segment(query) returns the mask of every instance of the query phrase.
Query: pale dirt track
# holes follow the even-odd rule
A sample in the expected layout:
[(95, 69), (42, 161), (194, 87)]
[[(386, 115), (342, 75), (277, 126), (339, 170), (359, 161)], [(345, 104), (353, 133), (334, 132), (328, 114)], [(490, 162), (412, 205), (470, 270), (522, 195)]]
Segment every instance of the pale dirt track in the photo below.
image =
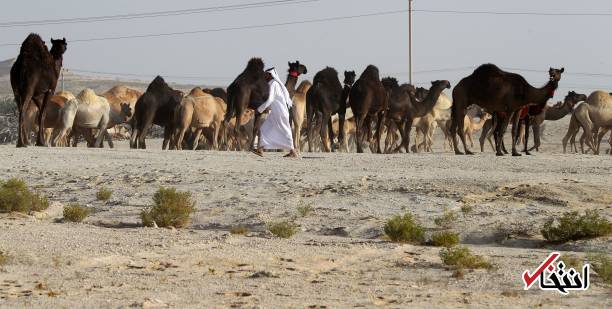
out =
[[(157, 140), (150, 141), (151, 150), (129, 150), (124, 142), (119, 142), (119, 149), (15, 148), (11, 145), (0, 146), (1, 178), (19, 177), (46, 193), (53, 203), (77, 202), (94, 207), (96, 212), (82, 224), (55, 222), (62, 214), (57, 204), (50, 208), (51, 218), (41, 220), (12, 214), (0, 217), (0, 250), (7, 251), (12, 258), (0, 273), (0, 307), (197, 307), (293, 308), (400, 307), (565, 307), (602, 308), (612, 306), (611, 290), (593, 275), (590, 290), (561, 297), (554, 292), (523, 291), (520, 275), (524, 269), (533, 269), (554, 248), (581, 258), (589, 251), (612, 251), (611, 237), (551, 246), (544, 244), (538, 231), (546, 218), (572, 210), (597, 209), (612, 219), (612, 157), (541, 152), (529, 158), (495, 157), (491, 152), (464, 157), (448, 153), (395, 155), (305, 153), (302, 160), (283, 159), (275, 152), (262, 159), (248, 153), (195, 151), (161, 151)], [(473, 252), (486, 256), (495, 266), (494, 270), (468, 272), (463, 279), (455, 279), (438, 257), (439, 248), (396, 244), (383, 240), (382, 226), (391, 215), (412, 211), (427, 228), (428, 234), (439, 229), (432, 221), (447, 208), (460, 214), (454, 228)], [(151, 203), (151, 197), (160, 185), (192, 191), (197, 199), (197, 212), (188, 228), (181, 230), (140, 228), (138, 213)], [(301, 229), (291, 240), (276, 239), (266, 231), (265, 222), (296, 217), (298, 205), (312, 204), (315, 210), (309, 217), (295, 219)], [(114, 190), (110, 203), (95, 202), (95, 193), (101, 185)], [(247, 236), (230, 235), (229, 227), (240, 224), (250, 227)], [(461, 201), (471, 201), (475, 209), (467, 215), (460, 212)], [(544, 148), (560, 150), (559, 143)]]

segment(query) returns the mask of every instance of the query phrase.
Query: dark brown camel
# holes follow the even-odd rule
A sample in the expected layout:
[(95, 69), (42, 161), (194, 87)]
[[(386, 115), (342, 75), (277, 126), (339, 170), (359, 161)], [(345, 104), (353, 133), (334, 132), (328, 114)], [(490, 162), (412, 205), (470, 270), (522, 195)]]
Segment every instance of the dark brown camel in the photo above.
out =
[(397, 152), (404, 146), (406, 153), (409, 153), (409, 144), (411, 129), (415, 118), (424, 116), (432, 111), (440, 95), (444, 89), (450, 89), (450, 82), (446, 80), (431, 81), (431, 86), (426, 96), (423, 100), (418, 100), (415, 95), (415, 88), (411, 85), (405, 84), (401, 86), (392, 88), (389, 99), (389, 110), (386, 118), (393, 122), (399, 130), (401, 137), (401, 144), (395, 148), (393, 152)]
[(307, 126), (308, 133), (307, 138), (309, 151), (312, 151), (312, 137), (314, 133), (315, 116), (320, 121), (320, 133), (323, 151), (327, 152), (331, 152), (330, 139), (330, 135), (333, 142), (333, 133), (331, 132), (331, 116), (337, 113), (339, 116), (339, 136), (342, 141), (344, 138), (344, 123), (346, 111), (346, 103), (342, 101), (342, 86), (338, 77), (338, 73), (334, 68), (326, 67), (315, 75), (312, 86), (307, 93)]
[(378, 68), (373, 65), (369, 65), (364, 71), (355, 83), (352, 88), (349, 95), (349, 104), (353, 112), (356, 126), (356, 138), (357, 152), (362, 154), (363, 150), (361, 145), (364, 135), (364, 128), (370, 136), (372, 122), (376, 121), (376, 144), (375, 148), (376, 152), (381, 153), (381, 147), (380, 142), (382, 131), (381, 129), (385, 119), (385, 113), (388, 107), (387, 93), (381, 82)]
[(541, 126), (545, 120), (551, 121), (555, 121), (561, 119), (572, 112), (575, 105), (579, 102), (587, 100), (587, 95), (577, 93), (573, 91), (569, 91), (561, 105), (557, 106), (546, 106), (541, 113), (536, 114), (532, 116), (534, 140), (534, 146), (528, 151), (534, 150), (538, 151), (541, 144), (540, 136), (541, 130)]
[[(536, 88), (532, 86), (520, 75), (503, 71), (493, 64), (484, 64), (479, 67), (469, 76), (462, 79), (453, 90), (453, 100), (450, 132), (453, 139), (453, 146), (456, 154), (464, 154), (459, 150), (457, 139), (458, 127), (463, 128), (466, 108), (472, 104), (476, 104), (492, 114), (500, 112), (512, 115), (513, 123), (513, 131), (512, 156), (521, 156), (516, 150), (516, 142), (519, 121), (518, 112), (522, 107), (531, 104), (538, 106), (544, 106), (549, 99), (553, 96), (564, 69), (549, 69), (549, 82), (541, 88)], [(503, 130), (507, 127), (509, 116), (495, 123), (495, 133), (496, 153), (499, 157), (504, 155), (501, 149), (501, 142), (503, 138)], [(467, 147), (464, 134), (459, 134), (466, 154), (473, 154)]]
[(161, 76), (157, 76), (148, 86), (145, 93), (137, 100), (135, 107), (135, 113), (133, 119), (131, 139), (130, 144), (131, 148), (146, 149), (145, 139), (150, 127), (154, 124), (164, 127), (164, 139), (162, 149), (166, 150), (170, 141), (171, 135), (174, 130), (174, 114), (177, 105), (179, 105), (183, 96), (182, 92), (172, 89), (164, 80)]
[[(269, 87), (265, 77), (264, 64), (260, 58), (252, 58), (248, 63), (244, 70), (230, 85), (227, 89), (228, 98), (227, 105), (227, 110), (224, 121), (224, 143), (227, 143), (227, 130), (230, 120), (236, 116), (237, 121), (234, 130), (237, 141), (241, 141), (240, 120), (247, 108), (256, 109), (267, 100), (269, 93)], [(256, 136), (260, 125), (261, 114), (255, 112), (255, 124), (253, 130), (253, 138)], [(242, 143), (238, 142), (236, 147), (239, 152), (242, 148)], [(250, 147), (253, 147), (253, 141), (249, 140)]]
[(10, 73), (11, 84), (19, 113), (18, 136), (17, 147), (26, 147), (29, 140), (27, 131), (25, 127), (25, 114), (29, 109), (31, 103), (35, 103), (39, 110), (37, 122), (38, 122), (37, 146), (44, 146), (45, 144), (43, 119), (45, 114), (45, 107), (49, 101), (50, 97), (54, 95), (57, 83), (63, 62), (63, 55), (67, 49), (67, 43), (65, 38), (58, 40), (51, 39), (52, 47), (50, 52), (41, 37), (37, 34), (30, 34), (24, 41), (21, 46), (20, 53), (12, 67)]

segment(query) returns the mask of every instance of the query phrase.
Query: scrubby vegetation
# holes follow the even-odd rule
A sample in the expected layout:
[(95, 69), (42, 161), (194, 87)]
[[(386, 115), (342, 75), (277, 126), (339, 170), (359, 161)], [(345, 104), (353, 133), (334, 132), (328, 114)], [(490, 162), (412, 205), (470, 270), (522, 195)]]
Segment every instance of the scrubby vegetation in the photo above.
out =
[(5, 252), (0, 250), (0, 270), (8, 261), (8, 254)]
[(96, 194), (96, 199), (99, 201), (106, 201), (110, 200), (111, 197), (113, 192), (109, 189), (105, 187), (103, 187), (99, 189)]
[(87, 207), (81, 206), (80, 204), (74, 203), (68, 205), (64, 207), (63, 214), (64, 220), (72, 222), (82, 222), (91, 212), (91, 210)]
[(0, 115), (5, 115), (10, 114), (17, 115), (18, 112), (17, 105), (12, 97), (3, 97), (5, 98), (0, 98)]
[(604, 253), (600, 253), (598, 254), (591, 254), (587, 257), (591, 263), (591, 265), (599, 277), (605, 282), (610, 285), (612, 285), (612, 259)]
[(424, 239), (424, 228), (416, 221), (412, 215), (408, 213), (402, 216), (401, 215), (397, 215), (388, 220), (384, 227), (384, 232), (387, 237), (391, 240), (397, 242), (401, 242), (417, 244), (423, 243)]
[(236, 226), (232, 226), (230, 229), (230, 233), (234, 235), (244, 235), (248, 233), (249, 233), (249, 228), (243, 225), (238, 225)]
[(284, 238), (286, 239), (292, 237), (296, 232), (297, 234), (298, 227), (296, 224), (288, 221), (279, 221), (277, 222), (272, 222), (267, 224), (267, 227), (270, 232), (274, 235), (280, 238)]
[(305, 217), (309, 215), (314, 211), (314, 206), (313, 208), (312, 204), (304, 204), (299, 206), (298, 206), (297, 210), (299, 215), (302, 217)]
[(473, 212), (474, 206), (468, 203), (464, 203), (461, 207), (461, 209), (462, 213), (467, 214)]
[(165, 188), (161, 187), (155, 194), (153, 198), (154, 205), (150, 209), (141, 211), (141, 217), (143, 225), (150, 227), (156, 225), (159, 227), (170, 227), (181, 228), (187, 226), (191, 214), (195, 209), (195, 202), (190, 192), (177, 191), (176, 188)]
[(608, 220), (600, 215), (598, 211), (594, 210), (587, 210), (584, 215), (580, 215), (577, 211), (565, 213), (561, 218), (552, 218), (546, 221), (546, 222), (541, 230), (543, 237), (550, 242), (557, 243), (561, 243), (569, 241), (606, 236), (612, 234), (612, 223)]
[(454, 224), (458, 217), (456, 213), (449, 210), (445, 208), (443, 215), (434, 219), (434, 223), (439, 226), (445, 228), (450, 228)]
[(459, 236), (457, 233), (449, 231), (444, 231), (440, 232), (436, 232), (432, 234), (432, 239), (431, 241), (432, 245), (442, 247), (451, 247), (456, 245), (459, 244), (460, 240)]
[(483, 268), (487, 269), (491, 268), (491, 264), (481, 256), (475, 255), (466, 247), (460, 246), (459, 247), (447, 248), (441, 250), (439, 254), (441, 259), (444, 264), (460, 269), (464, 268), (471, 269)]
[(41, 211), (48, 208), (49, 204), (47, 198), (36, 192), (29, 191), (26, 182), (20, 179), (12, 178), (6, 181), (0, 181), (0, 212), (20, 212), (27, 213), (31, 211)]

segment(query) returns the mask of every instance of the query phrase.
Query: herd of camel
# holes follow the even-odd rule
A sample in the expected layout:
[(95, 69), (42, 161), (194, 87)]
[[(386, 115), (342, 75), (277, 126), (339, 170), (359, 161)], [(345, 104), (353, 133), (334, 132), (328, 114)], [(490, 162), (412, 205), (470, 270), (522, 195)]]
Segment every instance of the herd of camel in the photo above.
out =
[[(300, 150), (307, 145), (309, 150), (333, 151), (337, 149), (348, 151), (354, 146), (358, 152), (364, 152), (364, 146), (377, 153), (432, 151), (434, 130), (439, 126), (448, 144), (456, 154), (472, 154), (466, 141), (473, 147), (472, 133), (481, 129), (480, 145), (483, 152), (487, 139), (498, 155), (508, 154), (503, 139), (506, 128), (512, 123), (512, 155), (519, 156), (517, 145), (523, 142), (525, 154), (540, 147), (540, 128), (545, 120), (557, 120), (571, 114), (569, 129), (563, 140), (564, 153), (569, 139), (576, 152), (575, 136), (582, 129), (581, 150), (598, 154), (601, 142), (612, 127), (612, 94), (598, 90), (588, 96), (570, 91), (563, 101), (553, 106), (546, 105), (554, 95), (564, 69), (549, 69), (549, 81), (541, 88), (533, 87), (520, 75), (503, 71), (493, 64), (483, 64), (453, 87), (452, 100), (442, 91), (452, 88), (450, 82), (445, 80), (433, 81), (428, 89), (398, 83), (394, 77), (380, 78), (377, 66), (369, 65), (358, 78), (354, 71), (345, 71), (342, 84), (336, 69), (328, 67), (316, 73), (312, 82), (305, 80), (298, 84), (300, 76), (307, 73), (306, 66), (297, 61), (289, 64), (286, 86), (294, 103), (291, 113), (295, 147)], [(122, 125), (131, 128), (130, 143), (131, 148), (146, 148), (146, 138), (154, 124), (164, 128), (163, 149), (240, 149), (253, 147), (259, 126), (267, 115), (254, 112), (269, 96), (263, 61), (258, 58), (251, 59), (244, 70), (227, 88), (204, 89), (197, 87), (186, 94), (172, 88), (159, 75), (150, 83), (144, 93), (124, 86), (116, 86), (100, 95), (88, 88), (75, 95), (68, 92), (55, 92), (67, 44), (66, 39), (52, 40), (50, 51), (39, 35), (31, 33), (22, 44), (19, 55), (11, 70), (11, 83), (19, 112), (18, 147), (28, 146), (32, 131), (36, 136), (36, 145), (74, 145), (83, 136), (91, 147), (102, 147), (105, 139), (113, 147), (109, 129)], [(529, 150), (527, 143), (531, 129), (534, 134), (534, 146)], [(416, 131), (415, 145), (409, 147), (412, 128)], [(612, 134), (609, 142), (612, 147)]]

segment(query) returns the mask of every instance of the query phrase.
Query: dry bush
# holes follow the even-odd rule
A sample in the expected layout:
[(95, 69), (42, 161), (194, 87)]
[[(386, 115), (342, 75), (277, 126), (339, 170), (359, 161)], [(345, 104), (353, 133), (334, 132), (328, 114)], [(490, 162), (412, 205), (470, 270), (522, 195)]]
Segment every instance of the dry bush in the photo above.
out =
[(31, 211), (41, 211), (48, 208), (49, 204), (48, 199), (37, 192), (33, 192), (29, 190), (25, 181), (16, 178), (12, 178), (6, 181), (0, 181), (0, 212), (19, 212), (28, 213)]
[(432, 234), (432, 238), (431, 242), (434, 246), (443, 247), (452, 247), (460, 243), (460, 238), (458, 234), (454, 232), (448, 231), (443, 231), (441, 232), (436, 232)]
[(230, 229), (230, 233), (234, 235), (244, 235), (248, 233), (249, 233), (249, 228), (243, 225), (238, 225), (236, 226), (232, 226)]
[(473, 211), (474, 207), (474, 206), (468, 203), (464, 203), (461, 207), (461, 209), (462, 213), (467, 214), (471, 213)]
[(298, 226), (294, 223), (286, 221), (279, 221), (277, 222), (271, 222), (267, 224), (267, 227), (270, 232), (274, 235), (280, 238), (284, 238), (286, 239), (292, 237), (296, 232), (297, 234)]
[(419, 244), (423, 243), (425, 239), (424, 234), (424, 229), (414, 218), (412, 214), (407, 213), (403, 216), (397, 215), (393, 217), (387, 221), (384, 227), (384, 231), (387, 236), (391, 240), (395, 242), (403, 242), (408, 243)]
[(565, 213), (561, 218), (552, 218), (546, 221), (546, 222), (541, 230), (543, 237), (550, 242), (559, 243), (576, 240), (593, 238), (612, 234), (612, 223), (608, 220), (600, 215), (598, 211), (594, 210), (587, 210), (584, 215), (580, 215), (577, 211)]
[(604, 253), (600, 253), (598, 254), (589, 254), (588, 258), (593, 268), (596, 272), (598, 276), (605, 282), (610, 285), (612, 285), (612, 259)]
[(434, 219), (434, 223), (439, 226), (445, 228), (451, 228), (452, 226), (456, 221), (458, 217), (456, 213), (448, 210), (449, 209), (445, 208), (443, 215)]
[(91, 209), (87, 207), (81, 206), (81, 205), (77, 203), (73, 203), (68, 205), (64, 207), (63, 212), (63, 216), (65, 221), (76, 222), (81, 222), (91, 213)]
[(309, 215), (314, 211), (314, 206), (313, 208), (312, 204), (304, 204), (297, 207), (298, 214), (302, 217), (305, 217)]
[(452, 266), (456, 268), (463, 268), (472, 269), (483, 268), (488, 269), (492, 267), (490, 263), (481, 256), (475, 255), (466, 247), (460, 246), (461, 247), (448, 248), (442, 249), (439, 254), (442, 261), (445, 265)]
[(8, 263), (9, 257), (7, 253), (3, 251), (0, 250), (0, 269), (5, 265)]
[(195, 201), (192, 197), (191, 192), (187, 192), (177, 191), (176, 188), (165, 188), (161, 187), (155, 194), (153, 198), (154, 205), (148, 210), (143, 210), (141, 213), (142, 225), (150, 227), (156, 225), (159, 227), (170, 227), (181, 228), (187, 226), (189, 222), (189, 218), (191, 214), (195, 209)]
[(107, 188), (105, 187), (103, 187), (99, 189), (96, 194), (96, 199), (99, 201), (106, 201), (110, 200), (111, 197), (113, 192)]

